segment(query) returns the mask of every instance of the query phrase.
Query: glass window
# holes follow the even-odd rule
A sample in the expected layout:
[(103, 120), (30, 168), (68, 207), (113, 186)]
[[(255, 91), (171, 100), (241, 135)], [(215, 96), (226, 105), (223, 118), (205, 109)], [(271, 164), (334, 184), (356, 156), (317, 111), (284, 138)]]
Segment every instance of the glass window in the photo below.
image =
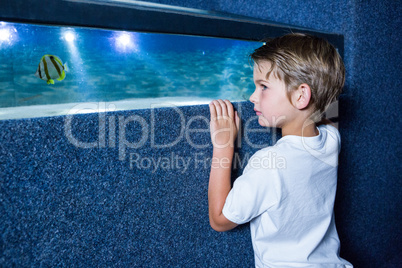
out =
[[(197, 101), (224, 98), (235, 101), (248, 99), (253, 90), (251, 63), (248, 56), (254, 49), (260, 46), (259, 42), (195, 36), (119, 31), (77, 27), (64, 27), (1, 22), (0, 27), (0, 108), (26, 106), (89, 102), (110, 102), (137, 99), (152, 99), (159, 98)], [(48, 74), (44, 72), (43, 60), (45, 62)], [(63, 69), (66, 76), (61, 81)], [(38, 68), (42, 71), (35, 76)]]

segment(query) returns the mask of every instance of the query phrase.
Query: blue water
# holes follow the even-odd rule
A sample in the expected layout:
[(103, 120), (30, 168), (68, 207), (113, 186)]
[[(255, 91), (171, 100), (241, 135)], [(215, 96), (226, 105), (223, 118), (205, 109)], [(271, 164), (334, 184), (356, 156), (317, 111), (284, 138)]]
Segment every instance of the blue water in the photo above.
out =
[[(49, 26), (0, 22), (0, 107), (9, 107), (80, 102), (114, 101), (143, 98), (178, 97), (226, 98), (232, 100), (247, 99), (253, 91), (252, 70), (248, 56), (261, 43), (217, 38), (153, 33), (127, 32), (88, 28)], [(55, 81), (55, 85), (49, 85), (44, 81), (34, 76), (41, 57), (46, 54), (57, 55), (63, 62), (67, 62), (69, 70), (64, 81)]]

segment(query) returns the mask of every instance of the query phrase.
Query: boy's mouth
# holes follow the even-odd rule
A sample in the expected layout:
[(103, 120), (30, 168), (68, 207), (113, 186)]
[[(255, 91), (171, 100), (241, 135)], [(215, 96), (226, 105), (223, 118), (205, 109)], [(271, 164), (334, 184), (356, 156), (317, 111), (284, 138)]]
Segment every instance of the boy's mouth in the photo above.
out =
[(258, 116), (262, 115), (262, 113), (256, 109), (253, 110), (255, 111), (257, 116)]

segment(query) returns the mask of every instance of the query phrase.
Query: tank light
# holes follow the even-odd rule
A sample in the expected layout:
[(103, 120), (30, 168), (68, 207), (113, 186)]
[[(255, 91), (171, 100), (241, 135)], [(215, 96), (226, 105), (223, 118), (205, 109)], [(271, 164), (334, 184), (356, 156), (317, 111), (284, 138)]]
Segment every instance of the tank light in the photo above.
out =
[(74, 33), (70, 31), (68, 31), (64, 33), (64, 39), (68, 42), (73, 42), (75, 39), (76, 38)]
[(132, 46), (133, 43), (132, 42), (131, 36), (127, 33), (123, 33), (121, 34), (117, 37), (117, 41), (118, 45), (124, 47), (128, 47)]

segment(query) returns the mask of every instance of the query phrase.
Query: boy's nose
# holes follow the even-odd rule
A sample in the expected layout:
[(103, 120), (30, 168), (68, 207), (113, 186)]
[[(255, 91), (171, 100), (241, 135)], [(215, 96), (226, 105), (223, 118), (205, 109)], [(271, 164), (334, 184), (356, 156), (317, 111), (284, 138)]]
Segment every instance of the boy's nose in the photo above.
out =
[(252, 103), (256, 103), (258, 100), (257, 95), (255, 90), (252, 95), (251, 95), (249, 99)]

